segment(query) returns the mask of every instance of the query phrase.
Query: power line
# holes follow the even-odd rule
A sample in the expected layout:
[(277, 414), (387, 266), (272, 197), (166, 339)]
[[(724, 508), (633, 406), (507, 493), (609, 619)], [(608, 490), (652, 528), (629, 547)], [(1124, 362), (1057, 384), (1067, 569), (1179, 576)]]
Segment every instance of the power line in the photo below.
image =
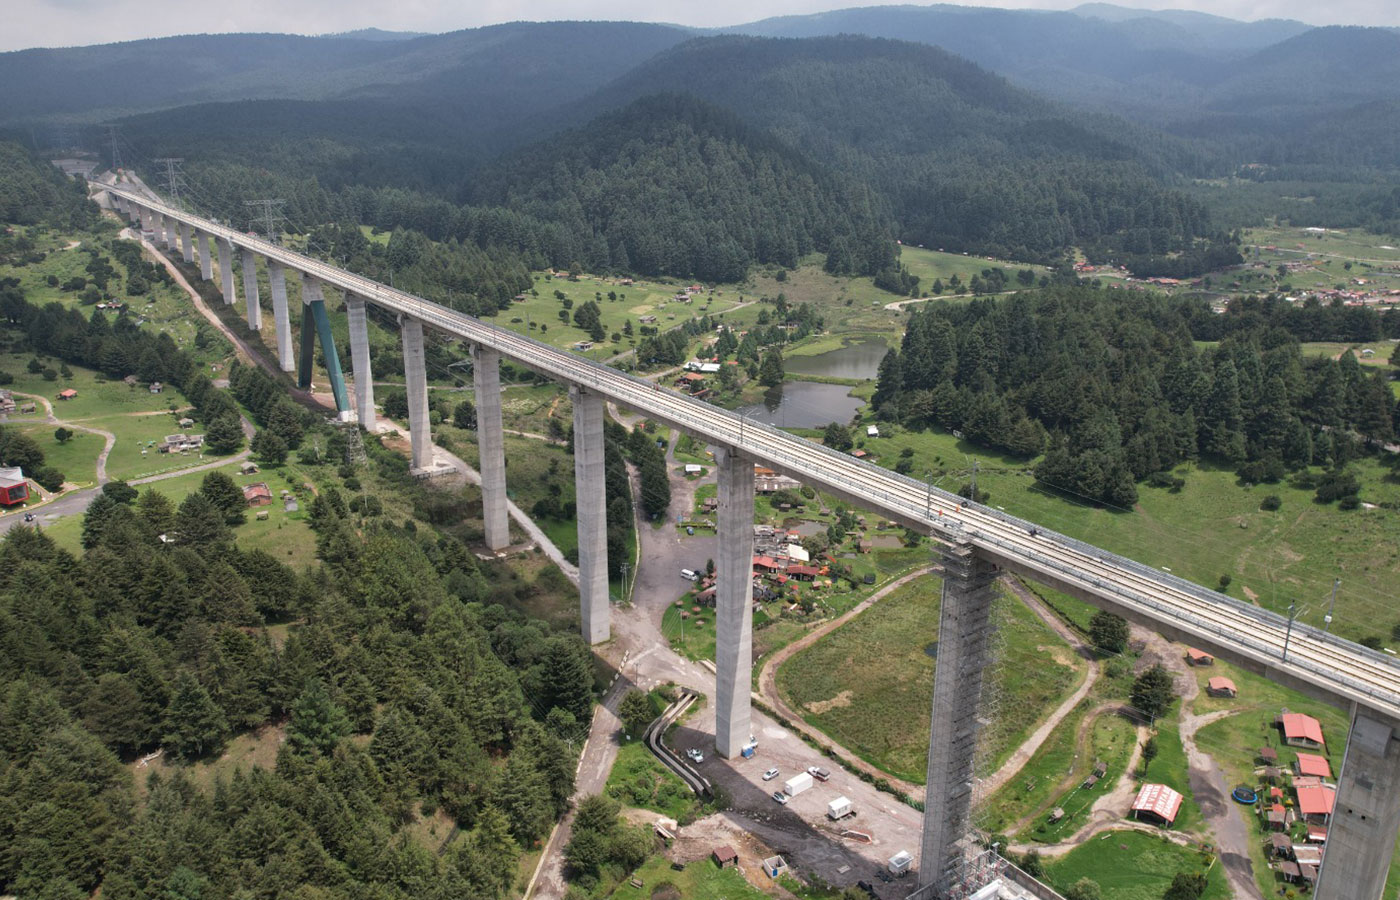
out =
[(166, 157), (153, 159), (153, 162), (164, 166), (165, 170), (166, 186), (167, 193), (173, 205), (184, 210), (184, 205), (181, 199), (180, 192), (181, 188), (185, 186), (183, 174), (179, 166), (184, 162), (183, 158)]
[(244, 205), (250, 208), (262, 210), (251, 217), (250, 224), (262, 224), (264, 233), (271, 242), (280, 244), (280, 224), (286, 220), (281, 211), (281, 207), (286, 202), (282, 199), (265, 198), (256, 200), (245, 201)]
[(118, 171), (122, 168), (121, 157), (119, 149), (119, 135), (120, 125), (108, 123), (101, 126), (106, 132), (106, 137), (110, 146), (112, 163), (111, 166), (114, 173)]

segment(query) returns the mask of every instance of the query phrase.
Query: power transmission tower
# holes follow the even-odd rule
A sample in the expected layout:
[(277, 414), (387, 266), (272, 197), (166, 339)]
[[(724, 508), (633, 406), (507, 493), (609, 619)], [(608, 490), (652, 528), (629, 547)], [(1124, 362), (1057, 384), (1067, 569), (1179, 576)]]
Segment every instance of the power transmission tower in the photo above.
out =
[(105, 128), (107, 140), (110, 146), (112, 161), (112, 169), (114, 173), (118, 171), (122, 168), (119, 146), (119, 133), (120, 125), (116, 124), (105, 124), (100, 127)]
[(184, 186), (183, 174), (180, 169), (180, 165), (184, 162), (184, 158), (158, 158), (153, 161), (164, 166), (165, 171), (167, 195), (175, 207), (183, 208), (179, 190)]
[(262, 225), (265, 234), (269, 240), (275, 243), (279, 243), (280, 225), (286, 219), (279, 210), (285, 201), (281, 199), (261, 199), (259, 200), (245, 201), (245, 206), (252, 208), (261, 208), (261, 212), (256, 214), (252, 217), (251, 222)]

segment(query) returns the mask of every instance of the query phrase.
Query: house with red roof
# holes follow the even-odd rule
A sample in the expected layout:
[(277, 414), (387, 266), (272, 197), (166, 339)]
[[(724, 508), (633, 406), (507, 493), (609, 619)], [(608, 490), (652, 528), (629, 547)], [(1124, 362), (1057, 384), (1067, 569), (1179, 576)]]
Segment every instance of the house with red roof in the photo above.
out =
[(1305, 714), (1284, 712), (1279, 718), (1279, 723), (1282, 729), (1285, 743), (1292, 746), (1316, 749), (1323, 747), (1325, 743), (1320, 723), (1316, 718)]
[(1208, 666), (1214, 664), (1214, 657), (1210, 654), (1204, 651), (1194, 648), (1187, 648), (1186, 655), (1188, 661), (1191, 665), (1200, 666)]
[(1207, 693), (1212, 696), (1216, 697), (1233, 698), (1237, 696), (1237, 688), (1232, 679), (1222, 676), (1214, 676), (1209, 679), (1207, 685)]
[(1328, 760), (1320, 755), (1304, 753), (1298, 753), (1294, 771), (1300, 776), (1310, 776), (1320, 778), (1331, 778), (1332, 774)]
[(1173, 789), (1163, 784), (1144, 784), (1139, 791), (1131, 807), (1134, 817), (1140, 820), (1153, 821), (1168, 827), (1173, 823), (1179, 812), (1183, 799), (1182, 795)]
[(1294, 787), (1298, 798), (1298, 809), (1301, 816), (1309, 823), (1325, 825), (1329, 820), (1334, 808), (1336, 789), (1335, 785), (1325, 784), (1308, 784)]

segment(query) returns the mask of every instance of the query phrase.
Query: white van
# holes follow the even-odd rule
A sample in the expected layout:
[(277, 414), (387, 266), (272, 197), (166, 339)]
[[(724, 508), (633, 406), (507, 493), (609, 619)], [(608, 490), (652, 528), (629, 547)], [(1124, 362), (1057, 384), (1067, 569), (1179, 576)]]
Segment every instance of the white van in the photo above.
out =
[(693, 570), (687, 568), (681, 569), (681, 576), (685, 579), (692, 582), (698, 582), (699, 578), (699, 574)]

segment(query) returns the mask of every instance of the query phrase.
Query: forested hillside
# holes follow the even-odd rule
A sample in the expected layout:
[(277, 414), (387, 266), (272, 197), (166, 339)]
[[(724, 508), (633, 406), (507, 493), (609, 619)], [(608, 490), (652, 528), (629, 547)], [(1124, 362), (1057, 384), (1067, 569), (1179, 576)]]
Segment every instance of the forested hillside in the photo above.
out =
[[(87, 201), (87, 193), (82, 185), (65, 176), (56, 168), (33, 158), (31, 154), (17, 144), (0, 141), (0, 224), (29, 224), (46, 223), (58, 228), (78, 228), (94, 220), (98, 213), (95, 207)], [(0, 235), (0, 241), (5, 241), (4, 235)]]
[(1229, 243), (1214, 231), (1202, 205), (1162, 186), (1164, 175), (1205, 165), (1187, 145), (1151, 136), (1122, 120), (1095, 118), (1049, 102), (941, 49), (902, 42), (846, 36), (792, 41), (735, 37), (696, 39), (659, 55), (581, 105), (578, 115), (660, 89), (690, 92), (732, 110), (834, 168), (872, 184), (890, 206), (905, 242), (1046, 262), (1071, 245), (1087, 247), (1095, 258), (1129, 260), (1153, 274), (1167, 274), (1165, 255), (1187, 252), (1173, 263), (1181, 272), (1201, 271), (1207, 245)]
[[(0, 287), (0, 336), (8, 351), (83, 366), (114, 380), (128, 374), (165, 381), (187, 398), (212, 450), (230, 454), (243, 444), (238, 403), (278, 441), (329, 471), (308, 507), (318, 562), (303, 572), (235, 542), (233, 529), (248, 513), (243, 493), (225, 471), (213, 470), (178, 504), (156, 486), (139, 491), (120, 481), (108, 482), (83, 516), (80, 555), (61, 549), (42, 529), (17, 524), (0, 541), (0, 894), (47, 900), (79, 900), (99, 891), (108, 900), (243, 900), (252, 896), (403, 900), (503, 897), (515, 881), (519, 854), (548, 833), (572, 794), (576, 746), (591, 714), (594, 683), (592, 656), (580, 638), (510, 611), (521, 590), (567, 591), (543, 576), (528, 582), (504, 563), (480, 564), (463, 541), (411, 518), (391, 523), (373, 494), (344, 496), (323, 450), (343, 439), (322, 426), (261, 371), (231, 368), (232, 392), (216, 388), (172, 338), (124, 314), (32, 303), (13, 278)], [(47, 164), (8, 149), (0, 153), (2, 183), (43, 186), (22, 195), (24, 221), (50, 222), (74, 215), (74, 195), (49, 181)], [(369, 439), (368, 456), (352, 474), (390, 484), (416, 510), (431, 507), (427, 488), (409, 476), (404, 457)], [(235, 745), (261, 747), (262, 767), (222, 758)], [(9, 428), (0, 431), (0, 451), (14, 449)], [(130, 273), (146, 263), (117, 254)], [(437, 496), (460, 511), (461, 497)]]
[[(337, 100), (411, 96), (419, 106), (437, 105), (438, 114), (459, 125), (466, 116), (516, 121), (582, 95), (689, 34), (671, 26), (624, 22), (516, 23), (392, 41), (374, 40), (361, 33), (318, 37), (272, 34), (193, 35), (76, 48), (27, 50), (0, 54), (0, 82), (8, 88), (0, 98), (0, 123), (57, 113), (82, 115), (85, 121), (99, 121), (121, 111), (129, 113), (209, 102), (260, 99)], [(154, 71), (179, 72), (179, 77), (151, 77)]]
[[(1299, 340), (1365, 341), (1400, 336), (1400, 313), (1313, 304), (1299, 309), (1281, 300), (1231, 304), (1229, 315), (1218, 316), (1202, 301), (1136, 296), (1127, 304), (1120, 292), (1066, 286), (1003, 300), (980, 300), (966, 305), (928, 304), (912, 316), (900, 349), (885, 358), (873, 402), (880, 415), (910, 424), (958, 429), (971, 440), (1028, 457), (1046, 453), (1035, 474), (1051, 488), (1127, 508), (1136, 500), (1135, 482), (1166, 472), (1184, 461), (1203, 458), (1238, 467), (1247, 482), (1278, 481), (1289, 472), (1314, 464), (1329, 465), (1337, 472), (1367, 443), (1391, 440), (1400, 426), (1400, 410), (1384, 373), (1366, 374), (1350, 352), (1338, 360), (1303, 357)], [(1219, 341), (1218, 346), (1201, 350), (1194, 341)]]
[(554, 226), (551, 231), (564, 246), (553, 249), (550, 257), (576, 260), (592, 271), (614, 270), (653, 275), (694, 275), (709, 281), (739, 281), (753, 262), (795, 266), (800, 257), (818, 249), (841, 261), (828, 267), (835, 272), (873, 275), (894, 265), (894, 247), (879, 200), (858, 182), (821, 169), (791, 147), (742, 123), (732, 114), (684, 95), (656, 95), (639, 100), (578, 130), (510, 156), (481, 174), (474, 184), (473, 199), (480, 206), (501, 206)]

